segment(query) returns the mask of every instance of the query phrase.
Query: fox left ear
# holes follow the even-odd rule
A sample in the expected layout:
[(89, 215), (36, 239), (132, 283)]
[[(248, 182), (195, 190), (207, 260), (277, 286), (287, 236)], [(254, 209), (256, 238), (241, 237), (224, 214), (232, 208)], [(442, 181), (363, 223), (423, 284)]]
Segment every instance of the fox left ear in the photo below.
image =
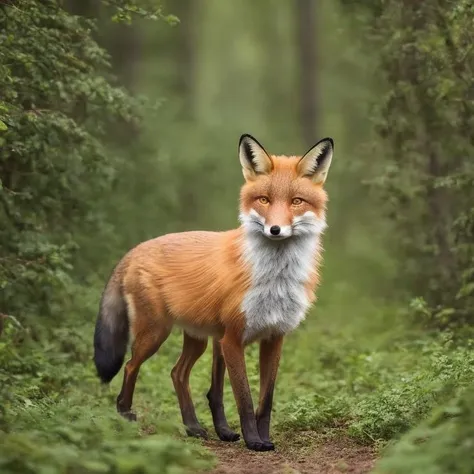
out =
[(258, 175), (271, 173), (273, 167), (272, 162), (268, 154), (264, 148), (255, 138), (247, 134), (245, 134), (240, 137), (239, 146), (239, 157), (245, 179), (248, 181), (255, 179)]
[(325, 138), (321, 140), (309, 150), (305, 154), (300, 160), (297, 166), (297, 171), (300, 176), (309, 177), (315, 184), (323, 184), (326, 180), (328, 171), (333, 157), (334, 145), (332, 138)]

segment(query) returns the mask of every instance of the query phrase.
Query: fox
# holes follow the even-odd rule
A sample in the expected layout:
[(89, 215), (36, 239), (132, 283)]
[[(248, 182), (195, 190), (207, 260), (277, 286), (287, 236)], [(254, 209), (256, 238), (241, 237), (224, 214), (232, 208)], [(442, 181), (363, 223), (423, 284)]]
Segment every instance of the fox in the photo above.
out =
[[(322, 249), (322, 235), (326, 228), (326, 212), (328, 196), (324, 186), (333, 156), (334, 142), (332, 138), (323, 138), (301, 156), (270, 155), (252, 135), (244, 134), (239, 139), (238, 153), (244, 179), (240, 192), (240, 227), (222, 232), (194, 231), (166, 234), (141, 243), (127, 252), (113, 270), (101, 297), (94, 336), (94, 361), (98, 375), (103, 383), (109, 383), (122, 368), (130, 339), (131, 343), (131, 358), (125, 363), (122, 387), (116, 402), (117, 412), (129, 420), (138, 419), (131, 407), (140, 366), (160, 349), (175, 325), (183, 330), (182, 354), (170, 373), (187, 435), (207, 439), (209, 435), (197, 419), (189, 385), (191, 369), (207, 348), (208, 340), (212, 337), (213, 355), (210, 386), (207, 396), (216, 434), (221, 441), (232, 442), (240, 440), (240, 435), (231, 429), (226, 418), (223, 401), (224, 378), (227, 369), (240, 420), (240, 430), (247, 448), (254, 451), (268, 451), (276, 449), (270, 437), (270, 424), (275, 384), (285, 336), (297, 328), (316, 299), (316, 290), (319, 286)], [(245, 347), (253, 342), (259, 342), (260, 393), (258, 407), (254, 410), (246, 369)]]

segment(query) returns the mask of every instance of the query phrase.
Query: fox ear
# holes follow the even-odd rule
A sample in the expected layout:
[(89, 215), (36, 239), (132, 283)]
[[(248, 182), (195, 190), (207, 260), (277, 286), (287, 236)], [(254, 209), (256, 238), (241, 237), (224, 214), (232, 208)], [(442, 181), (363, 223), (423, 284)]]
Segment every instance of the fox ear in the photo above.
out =
[(250, 180), (255, 179), (258, 175), (270, 173), (273, 167), (272, 162), (268, 154), (260, 143), (250, 135), (245, 134), (240, 137), (239, 146), (239, 157), (245, 179)]
[(334, 148), (334, 141), (330, 138), (325, 138), (321, 140), (309, 150), (306, 153), (300, 160), (297, 166), (297, 171), (300, 176), (309, 177), (315, 184), (323, 184), (326, 180), (328, 171), (332, 160)]

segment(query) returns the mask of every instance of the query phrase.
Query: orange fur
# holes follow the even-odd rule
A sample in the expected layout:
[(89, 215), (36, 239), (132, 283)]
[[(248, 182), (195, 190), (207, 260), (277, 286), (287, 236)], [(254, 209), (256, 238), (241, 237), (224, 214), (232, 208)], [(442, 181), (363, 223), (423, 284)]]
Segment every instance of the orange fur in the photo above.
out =
[(232, 327), (237, 333), (243, 330), (242, 314), (239, 308), (244, 294), (249, 285), (248, 269), (241, 264), (241, 230), (225, 232), (189, 232), (166, 235), (141, 244), (131, 251), (125, 259), (121, 270), (124, 295), (133, 295), (134, 303), (147, 307), (146, 313), (142, 313), (133, 323), (131, 328), (132, 336), (140, 332), (143, 326), (149, 326), (151, 320), (159, 320), (170, 324), (174, 323), (199, 332), (222, 336), (226, 327)]

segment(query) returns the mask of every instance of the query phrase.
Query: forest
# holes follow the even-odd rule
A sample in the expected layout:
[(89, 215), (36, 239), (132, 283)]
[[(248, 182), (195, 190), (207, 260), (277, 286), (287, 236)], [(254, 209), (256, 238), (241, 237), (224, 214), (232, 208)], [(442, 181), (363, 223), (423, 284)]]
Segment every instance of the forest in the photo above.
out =
[[(474, 473), (474, 160), (474, 27), (474, 4), (469, 0), (292, 0), (232, 0), (1, 0), (0, 5), (0, 473), (5, 474), (172, 474), (197, 472), (249, 474), (283, 473), (468, 474)], [(277, 451), (252, 454), (242, 442), (222, 443), (215, 437), (206, 395), (210, 381), (212, 357), (210, 347), (195, 366), (190, 383), (198, 416), (212, 436), (207, 440), (188, 438), (184, 430), (170, 372), (181, 352), (182, 336), (178, 329), (140, 371), (134, 402), (139, 421), (132, 423), (117, 415), (114, 403), (121, 384), (121, 373), (106, 387), (99, 382), (92, 359), (94, 327), (103, 288), (118, 260), (137, 243), (170, 232), (231, 229), (238, 226), (238, 198), (243, 179), (238, 157), (238, 139), (245, 132), (257, 137), (272, 154), (300, 155), (324, 136), (334, 137), (335, 153), (326, 188), (329, 195), (328, 228), (324, 236), (324, 263), (317, 301), (300, 327), (286, 338), (276, 385), (271, 428)], [(258, 344), (245, 350), (253, 399), (258, 399)], [(239, 418), (228, 378), (223, 392), (230, 427), (239, 432)]]

